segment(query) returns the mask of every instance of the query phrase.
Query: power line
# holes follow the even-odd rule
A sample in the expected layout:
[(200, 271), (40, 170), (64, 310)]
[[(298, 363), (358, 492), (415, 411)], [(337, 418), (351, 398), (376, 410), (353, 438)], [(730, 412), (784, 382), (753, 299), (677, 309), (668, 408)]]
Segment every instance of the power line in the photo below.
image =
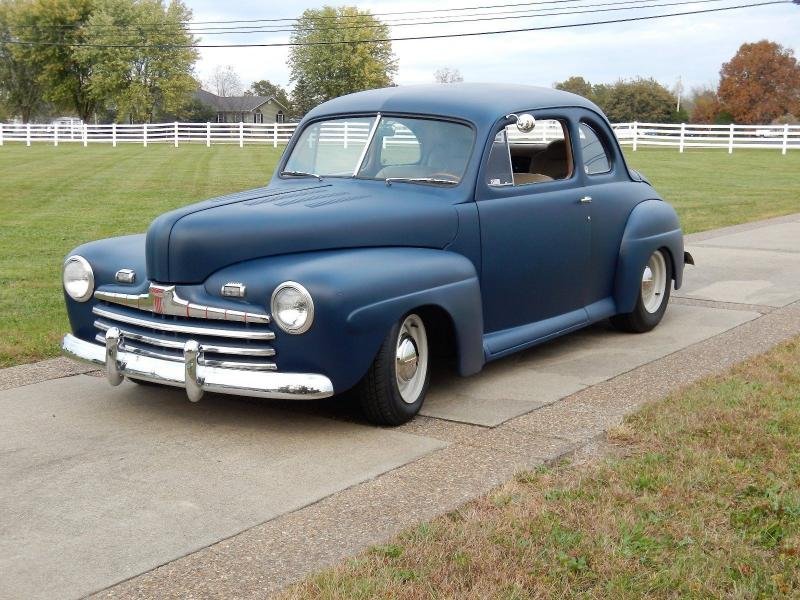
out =
[[(581, 9), (565, 11), (527, 13), (508, 17), (495, 17), (426, 21), (414, 23), (408, 23), (388, 24), (380, 22), (376, 24), (329, 26), (310, 28), (270, 29), (256, 27), (247, 29), (243, 28), (229, 28), (233, 31), (210, 31), (186, 30), (187, 34), (200, 36), (215, 35), (243, 35), (257, 33), (292, 33), (327, 32), (335, 30), (364, 29), (381, 28), (385, 26), (395, 27), (410, 26), (440, 25), (445, 24), (518, 19), (528, 19), (547, 16), (556, 16), (610, 12), (629, 11), (663, 7), (714, 3), (723, 2), (728, 0), (681, 0), (673, 2), (663, 2), (663, 0), (618, 0), (614, 2), (602, 3), (571, 7)], [(95, 32), (101, 35), (116, 36), (121, 32), (130, 32), (142, 34), (144, 28), (138, 27), (125, 27), (103, 26), (108, 32)], [(646, 4), (650, 2), (659, 2), (656, 4)], [(594, 8), (596, 7), (614, 7), (612, 8)], [(163, 28), (157, 29), (160, 33)]]
[(474, 32), (464, 32), (448, 34), (438, 34), (362, 40), (337, 40), (313, 42), (291, 42), (224, 44), (155, 44), (147, 45), (50, 42), (35, 42), (6, 39), (0, 39), (4, 43), (34, 46), (38, 45), (55, 46), (144, 49), (149, 48), (240, 48), (267, 47), (314, 46), (323, 45), (350, 45), (357, 44), (469, 37), (576, 28), (619, 23), (643, 21), (681, 16), (712, 13), (772, 5), (796, 3), (796, 0), (771, 0), (771, 1), (689, 11), (578, 23)]
[[(511, 8), (515, 7), (548, 4), (556, 4), (576, 2), (581, 0), (541, 0), (534, 2), (517, 3), (492, 5), (450, 8), (444, 9), (435, 9), (415, 10), (414, 13), (419, 14), (424, 13), (426, 14), (444, 12), (451, 12), (473, 10), (485, 10), (497, 8)], [(245, 23), (266, 22), (275, 22), (298, 21), (304, 17), (281, 18), (272, 18), (241, 20), (201, 21), (193, 21), (189, 24), (201, 25)], [(320, 15), (313, 17), (316, 19), (358, 18), (364, 15)], [(369, 13), (371, 16), (376, 17), (398, 15), (403, 15), (408, 13), (408, 11), (393, 11), (395, 12), (373, 13)]]
[[(211, 35), (237, 35), (257, 33), (293, 33), (297, 31), (302, 32), (329, 31), (345, 29), (368, 29), (386, 26), (393, 27), (433, 25), (460, 23), (467, 23), (515, 19), (527, 19), (548, 16), (557, 16), (638, 10), (663, 7), (714, 3), (723, 2), (728, 0), (685, 0), (655, 4), (640, 4), (641, 0), (637, 0), (637, 6), (615, 6), (619, 4), (627, 4), (631, 0), (627, 2), (616, 2), (600, 4), (593, 6), (614, 6), (610, 8), (594, 8), (582, 10), (533, 13), (511, 17), (492, 17), (472, 19), (462, 19), (431, 21), (412, 23), (386, 24), (382, 23), (360, 26), (330, 26), (322, 28), (290, 29), (267, 29), (255, 28), (248, 30), (226, 31), (190, 31), (194, 35), (202, 36)], [(644, 2), (651, 2), (655, 0), (644, 0)]]
[[(385, 26), (404, 26), (488, 20), (498, 20), (493, 18), (500, 15), (516, 16), (516, 18), (524, 18), (526, 14), (536, 14), (541, 11), (552, 11), (558, 7), (529, 8), (509, 11), (498, 11), (452, 15), (442, 15), (441, 20), (420, 22), (426, 19), (437, 18), (430, 16), (419, 16), (380, 20), (374, 24), (342, 25), (335, 23), (321, 27), (299, 27), (302, 31), (357, 28), (372, 28)], [(77, 28), (84, 30), (109, 30), (113, 32), (127, 30), (139, 32), (152, 29), (159, 30), (163, 28), (163, 24), (132, 25), (96, 24), (91, 22), (82, 24), (17, 24), (12, 27), (30, 29)], [(182, 22), (189, 25), (185, 29), (194, 34), (205, 35), (215, 31), (230, 31), (234, 33), (247, 33), (251, 30), (259, 32), (288, 32), (298, 30), (298, 24), (291, 25), (291, 29), (284, 29), (290, 24), (266, 25), (210, 26), (197, 28), (196, 24)], [(617, 0), (610, 2), (592, 3), (567, 7), (565, 8), (588, 8), (629, 4), (634, 6), (654, 0)], [(349, 15), (329, 16), (311, 16), (311, 22), (322, 20), (322, 24), (331, 19), (360, 18), (364, 16)], [(527, 3), (532, 5), (584, 2), (588, 0), (553, 0), (546, 2)], [(262, 20), (254, 20), (247, 23), (256, 23)], [(464, 20), (448, 20), (452, 17)], [(472, 20), (465, 17), (478, 17)], [(694, 0), (699, 3), (704, 0)]]
[[(529, 7), (550, 4), (557, 4), (581, 2), (585, 0), (540, 0), (533, 2), (483, 6), (461, 7), (442, 9), (431, 9), (414, 11), (415, 14), (446, 13), (473, 10), (486, 10), (496, 8), (509, 8), (525, 6)], [(287, 22), (297, 22), (309, 17), (301, 16), (295, 17), (250, 19), (209, 21), (182, 21), (181, 23), (190, 27), (194, 25), (215, 25), (238, 24), (267, 23), (283, 23), (275, 26), (285, 26)], [(378, 17), (396, 15), (406, 15), (408, 11), (379, 13), (365, 12), (359, 14), (333, 15), (314, 15), (309, 18), (315, 20), (328, 20), (357, 19), (366, 16)], [(78, 28), (87, 24), (64, 23), (66, 24), (20, 24), (16, 27), (35, 28)], [(418, 16), (416, 17), (399, 17), (388, 20), (410, 20), (432, 18), (428, 16), (424, 17)], [(109, 25), (94, 25), (100, 27), (112, 27)], [(475, 13), (477, 15), (491, 13)]]

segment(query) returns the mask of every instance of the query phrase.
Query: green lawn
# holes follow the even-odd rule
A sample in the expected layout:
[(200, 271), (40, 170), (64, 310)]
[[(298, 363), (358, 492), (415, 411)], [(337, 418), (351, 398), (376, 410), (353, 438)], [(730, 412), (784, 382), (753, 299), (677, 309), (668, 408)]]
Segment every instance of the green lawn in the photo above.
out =
[[(151, 220), (165, 210), (219, 194), (258, 186), (268, 181), (281, 150), (265, 146), (199, 146), (119, 146), (25, 146), (8, 144), (0, 149), (0, 311), (0, 366), (8, 366), (58, 354), (57, 342), (67, 327), (60, 290), (60, 265), (65, 253), (80, 243), (104, 237), (144, 231)], [(632, 165), (642, 170), (677, 208), (688, 232), (800, 211), (800, 152), (784, 156), (772, 151), (736, 151), (731, 157), (725, 151), (692, 151), (681, 155), (675, 150), (647, 150), (629, 154)]]
[(375, 547), (284, 592), (283, 599), (464, 598), (532, 599), (537, 598), (800, 598), (800, 340), (794, 340), (725, 374), (699, 383), (631, 417), (609, 435), (611, 457), (579, 466), (564, 465), (521, 474), (501, 488), (448, 514), (404, 532), (385, 545)]

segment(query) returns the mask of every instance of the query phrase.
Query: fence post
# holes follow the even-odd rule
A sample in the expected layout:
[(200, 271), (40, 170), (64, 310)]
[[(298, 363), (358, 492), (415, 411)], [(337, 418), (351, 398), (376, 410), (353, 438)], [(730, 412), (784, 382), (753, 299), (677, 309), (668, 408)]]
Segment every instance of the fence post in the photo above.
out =
[(178, 147), (179, 143), (178, 122), (174, 122), (174, 147)]
[(83, 138), (83, 146), (86, 147), (88, 146), (88, 124), (84, 123), (83, 126), (83, 132), (82, 130)]
[(634, 121), (633, 124), (633, 131), (632, 142), (633, 152), (637, 151), (638, 139), (638, 122)]
[(273, 147), (276, 148), (278, 147), (278, 125), (277, 120), (274, 124), (273, 139)]
[(343, 148), (346, 149), (348, 148), (348, 123), (346, 120), (344, 124), (343, 141)]
[(685, 134), (685, 123), (681, 123), (680, 133), (679, 152), (682, 153), (684, 152)]
[(239, 143), (240, 147), (243, 147), (244, 138), (243, 125), (243, 121), (240, 121), (239, 126)]
[[(789, 125), (787, 122), (784, 126), (783, 138), (782, 149), (782, 154), (785, 155), (787, 154), (788, 145), (789, 129)], [(0, 146), (2, 143), (0, 139)]]
[(3, 125), (2, 121), (1, 123), (0, 121), (0, 146), (3, 146), (4, 144)]
[(54, 147), (58, 147), (59, 140), (58, 137), (58, 124), (57, 121), (54, 125)]
[(30, 123), (26, 123), (26, 145), (29, 146), (31, 145), (31, 128)]
[(729, 137), (728, 154), (732, 154), (733, 150), (734, 140), (734, 124), (732, 123), (731, 122), (730, 127)]
[(112, 147), (116, 148), (117, 144), (117, 126), (116, 122), (112, 122)]
[(210, 148), (211, 142), (211, 123), (207, 121), (206, 126), (206, 146)]
[(148, 133), (147, 122), (143, 123), (143, 146), (146, 147), (148, 146)]

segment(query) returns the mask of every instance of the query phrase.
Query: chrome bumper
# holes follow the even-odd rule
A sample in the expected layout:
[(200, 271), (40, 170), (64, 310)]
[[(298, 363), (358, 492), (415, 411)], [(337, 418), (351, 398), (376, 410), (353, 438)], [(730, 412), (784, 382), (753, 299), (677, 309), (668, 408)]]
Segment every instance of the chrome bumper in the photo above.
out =
[(85, 341), (70, 334), (65, 335), (62, 342), (62, 349), (67, 355), (105, 368), (107, 378), (112, 385), (119, 385), (125, 376), (166, 385), (184, 387), (190, 400), (194, 402), (199, 401), (205, 391), (256, 397), (303, 400), (330, 397), (334, 394), (332, 382), (325, 376), (318, 374), (268, 372), (201, 365), (198, 360), (202, 353), (202, 348), (194, 339), (185, 343), (183, 361), (174, 361), (126, 352), (118, 331), (113, 328), (106, 332), (106, 346)]

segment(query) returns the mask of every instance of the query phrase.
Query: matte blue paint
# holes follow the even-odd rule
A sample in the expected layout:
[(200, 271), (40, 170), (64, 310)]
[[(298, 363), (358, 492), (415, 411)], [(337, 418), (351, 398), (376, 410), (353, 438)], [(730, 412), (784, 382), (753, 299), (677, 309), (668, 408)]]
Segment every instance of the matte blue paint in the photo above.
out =
[[(150, 281), (177, 284), (178, 293), (191, 301), (234, 309), (266, 312), (273, 289), (284, 280), (298, 281), (310, 291), (315, 303), (315, 324), (303, 335), (288, 335), (274, 325), (277, 369), (327, 375), (341, 393), (362, 379), (391, 326), (410, 311), (433, 307), (449, 316), (455, 333), (459, 372), (465, 376), (479, 371), (484, 363), (634, 308), (645, 263), (654, 249), (665, 248), (673, 261), (675, 286), (680, 287), (683, 270), (683, 238), (676, 214), (643, 177), (629, 169), (607, 121), (598, 108), (584, 98), (555, 90), (518, 86), (465, 84), (448, 86), (405, 86), (359, 93), (332, 100), (312, 110), (299, 126), (333, 115), (384, 113), (435, 116), (467, 122), (476, 131), (476, 143), (462, 182), (450, 188), (338, 178), (312, 179), (283, 178), (279, 175), (296, 135), (268, 186), (189, 205), (156, 218), (145, 235), (114, 238), (86, 244), (73, 250), (91, 262), (99, 289), (143, 294)], [(597, 132), (611, 157), (610, 172), (591, 176), (583, 171), (580, 144), (573, 144), (574, 172), (570, 179), (502, 189), (488, 186), (482, 171), (495, 133), (507, 124), (510, 112), (531, 112), (539, 119), (566, 119), (571, 138), (576, 141), (578, 124), (583, 120)], [(81, 304), (66, 298), (72, 330), (81, 339), (94, 340), (92, 300)], [(220, 287), (228, 281), (242, 281), (247, 287), (246, 299), (221, 298)], [(132, 286), (114, 283), (114, 273), (121, 268), (134, 268), (138, 278)], [(594, 198), (590, 205), (578, 203), (585, 194)]]

